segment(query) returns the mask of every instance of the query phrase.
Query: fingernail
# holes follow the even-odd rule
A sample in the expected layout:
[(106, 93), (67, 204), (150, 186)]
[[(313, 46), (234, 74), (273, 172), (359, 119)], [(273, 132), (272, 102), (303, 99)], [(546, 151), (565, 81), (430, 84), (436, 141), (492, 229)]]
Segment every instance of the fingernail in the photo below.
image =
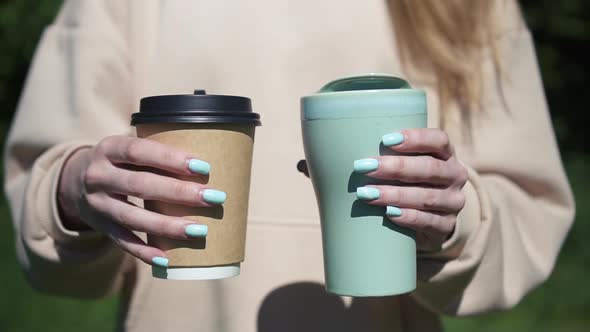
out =
[(382, 141), (385, 146), (393, 146), (401, 144), (404, 140), (404, 135), (398, 132), (394, 132), (394, 133), (387, 134), (383, 136), (382, 137)]
[(355, 160), (353, 164), (354, 171), (360, 173), (368, 173), (374, 171), (378, 168), (379, 164), (378, 160), (370, 158), (366, 159)]
[(374, 200), (380, 197), (380, 192), (377, 188), (369, 187), (358, 187), (356, 193), (357, 198), (365, 200)]
[(386, 215), (392, 217), (398, 217), (402, 215), (402, 211), (400, 208), (393, 206), (387, 206), (386, 209)]
[(166, 258), (157, 256), (152, 259), (152, 263), (157, 266), (163, 267), (167, 268), (169, 260)]
[(225, 192), (211, 189), (205, 189), (203, 192), (203, 198), (207, 203), (214, 204), (221, 204), (225, 202), (227, 196)]
[(208, 225), (192, 224), (185, 227), (185, 234), (190, 237), (206, 237), (208, 233)]
[(190, 159), (188, 162), (188, 167), (190, 171), (194, 173), (198, 173), (204, 175), (208, 175), (210, 171), (211, 167), (210, 164), (204, 161), (197, 159)]

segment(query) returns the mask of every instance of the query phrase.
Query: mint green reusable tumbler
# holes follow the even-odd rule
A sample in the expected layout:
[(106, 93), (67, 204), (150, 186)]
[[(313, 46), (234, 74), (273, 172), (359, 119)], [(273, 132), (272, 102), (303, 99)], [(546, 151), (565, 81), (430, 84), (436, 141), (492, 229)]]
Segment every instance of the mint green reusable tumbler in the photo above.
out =
[(322, 87), (319, 92), (301, 99), (301, 119), (305, 153), (320, 212), (322, 233), (326, 287), (328, 292), (349, 296), (384, 296), (401, 294), (414, 290), (416, 286), (416, 249), (414, 232), (396, 225), (385, 217), (385, 208), (366, 204), (356, 198), (356, 188), (367, 184), (388, 183), (353, 172), (353, 164), (355, 160), (386, 154), (395, 154), (392, 150), (380, 144), (382, 136), (402, 129), (426, 127), (427, 112), (425, 91), (413, 89), (404, 79), (382, 74), (368, 74), (335, 80)]

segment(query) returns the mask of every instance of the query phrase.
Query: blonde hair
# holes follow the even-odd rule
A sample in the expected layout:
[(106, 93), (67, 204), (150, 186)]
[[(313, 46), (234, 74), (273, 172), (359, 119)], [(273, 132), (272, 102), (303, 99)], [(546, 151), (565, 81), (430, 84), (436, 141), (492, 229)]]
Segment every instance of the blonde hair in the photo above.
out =
[(388, 0), (402, 65), (407, 69), (409, 67), (422, 73), (427, 72), (434, 74), (443, 116), (449, 105), (455, 103), (467, 117), (472, 109), (480, 108), (482, 95), (482, 60), (485, 52), (491, 51), (492, 59), (497, 72), (501, 72), (498, 52), (495, 42), (496, 29), (495, 0)]

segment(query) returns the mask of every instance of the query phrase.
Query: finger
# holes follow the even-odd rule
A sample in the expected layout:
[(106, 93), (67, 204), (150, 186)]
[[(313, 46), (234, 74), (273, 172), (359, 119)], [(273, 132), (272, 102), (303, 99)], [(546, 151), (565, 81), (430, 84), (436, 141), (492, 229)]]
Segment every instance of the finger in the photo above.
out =
[(401, 226), (412, 229), (418, 232), (423, 232), (429, 234), (441, 235), (445, 237), (452, 232), (454, 225), (454, 215), (446, 215), (433, 212), (429, 212), (413, 209), (401, 208), (403, 209), (391, 206), (386, 209), (386, 216), (393, 222)]
[(208, 230), (207, 225), (202, 225), (190, 220), (178, 217), (168, 216), (146, 210), (136, 206), (131, 203), (112, 198), (106, 195), (90, 194), (87, 198), (91, 206), (106, 219), (110, 220), (123, 227), (130, 230), (142, 232), (169, 238), (183, 240), (189, 240), (194, 238), (207, 236)]
[(209, 174), (210, 169), (210, 165), (204, 161), (198, 159), (186, 152), (176, 148), (157, 142), (147, 139), (117, 136), (101, 141), (99, 148), (101, 148), (108, 159), (115, 163), (120, 163), (151, 167), (183, 175), (200, 174), (205, 175)]
[(117, 245), (125, 251), (149, 265), (156, 265), (164, 267), (167, 267), (168, 261), (164, 252), (159, 249), (148, 245), (136, 235), (134, 233), (118, 224), (111, 222), (108, 224), (106, 232)]
[(455, 213), (459, 211), (464, 207), (465, 199), (461, 191), (456, 191), (434, 188), (410, 187), (383, 185), (371, 185), (370, 187), (376, 188), (379, 192), (379, 198), (367, 201), (367, 203), (374, 205), (388, 206), (390, 205), (403, 208), (409, 208), (421, 210), (446, 212), (451, 213)]
[(153, 200), (185, 205), (190, 206), (211, 206), (218, 201), (205, 200), (211, 198), (206, 194), (212, 190), (198, 183), (187, 181), (156, 174), (150, 172), (132, 171), (110, 166), (113, 168), (106, 171), (102, 179), (98, 180), (89, 188), (92, 190), (97, 190), (137, 197), (146, 200)]
[[(458, 176), (458, 172), (453, 165), (439, 159), (426, 155), (419, 156), (381, 156), (374, 158), (356, 160), (353, 166), (356, 173), (364, 173), (368, 176), (379, 179), (392, 180), (396, 180), (408, 183), (426, 183), (434, 185), (449, 185), (453, 183)], [(362, 164), (370, 164), (370, 167), (363, 167)]]
[(405, 153), (421, 153), (430, 154), (438, 158), (445, 160), (449, 159), (453, 153), (448, 135), (440, 129), (434, 128), (418, 128), (414, 129), (408, 129), (384, 135), (382, 139), (383, 144), (398, 152)]

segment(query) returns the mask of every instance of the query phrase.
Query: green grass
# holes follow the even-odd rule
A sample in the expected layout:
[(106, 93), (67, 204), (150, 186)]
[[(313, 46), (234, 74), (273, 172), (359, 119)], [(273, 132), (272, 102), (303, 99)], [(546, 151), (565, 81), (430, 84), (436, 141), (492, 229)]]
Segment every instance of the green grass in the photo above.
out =
[[(575, 192), (578, 209), (576, 223), (563, 249), (555, 271), (548, 282), (530, 294), (514, 310), (473, 318), (445, 318), (445, 325), (448, 331), (476, 331), (483, 332), (502, 331), (541, 332), (545, 331), (578, 332), (590, 330), (590, 287), (586, 284), (590, 273), (590, 247), (587, 242), (590, 237), (590, 179), (587, 175), (590, 171), (590, 157), (576, 156), (568, 159), (567, 166), (568, 174)], [(39, 294), (31, 289), (25, 281), (15, 258), (13, 233), (6, 204), (3, 200), (0, 204), (0, 259), (3, 263), (0, 277), (0, 332), (16, 332), (39, 331), (49, 332), (88, 331), (112, 331), (116, 315), (117, 298), (113, 298), (97, 301), (90, 301), (56, 298)]]
[[(117, 302), (117, 297), (93, 301), (85, 300), (60, 298), (41, 294), (32, 289), (27, 283), (16, 258), (13, 229), (10, 220), (10, 210), (2, 194), (0, 200), (0, 261), (3, 265), (0, 269), (0, 332), (33, 332), (41, 331), (45, 332), (94, 331), (111, 331), (115, 325)], [(0, 137), (4, 137), (7, 130), (7, 123), (0, 123)], [(4, 146), (4, 139), (0, 139), (0, 145)], [(0, 177), (2, 177), (2, 171), (0, 167)]]
[(577, 208), (576, 221), (561, 252), (554, 272), (546, 283), (532, 292), (513, 310), (472, 318), (445, 318), (445, 325), (449, 331), (476, 331), (480, 332), (497, 331), (529, 331), (541, 332), (546, 331), (575, 332), (590, 331), (590, 287), (586, 284), (590, 273), (590, 247), (588, 243), (590, 236), (590, 178), (588, 174), (590, 170), (590, 156), (577, 156), (568, 158), (566, 164), (567, 173), (575, 195)]
[(0, 278), (0, 332), (13, 332), (41, 331), (48, 332), (87, 331), (109, 331), (113, 329), (116, 312), (116, 298), (94, 301), (57, 298), (40, 294), (33, 290), (26, 282), (22, 271), (18, 265), (16, 260), (13, 237), (13, 231), (9, 218), (9, 212), (6, 202), (3, 200), (0, 206), (0, 214), (2, 221), (0, 225), (0, 259), (2, 266)]

